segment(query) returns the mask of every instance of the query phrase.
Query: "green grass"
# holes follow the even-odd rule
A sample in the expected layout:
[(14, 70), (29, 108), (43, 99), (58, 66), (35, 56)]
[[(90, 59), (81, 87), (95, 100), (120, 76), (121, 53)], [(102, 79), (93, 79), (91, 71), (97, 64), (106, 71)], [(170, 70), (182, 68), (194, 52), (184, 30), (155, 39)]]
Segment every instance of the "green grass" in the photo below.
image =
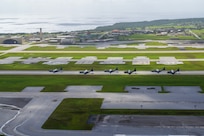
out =
[(203, 110), (195, 110), (197, 111), (191, 110), (153, 110), (123, 109), (113, 109), (115, 110), (110, 109), (106, 110), (107, 109), (100, 109), (103, 99), (79, 99), (73, 98), (71, 99), (64, 99), (61, 103), (44, 124), (41, 128), (48, 129), (53, 129), (74, 130), (91, 130), (94, 125), (95, 124), (88, 124), (87, 122), (90, 115), (195, 115), (204, 115), (204, 114)]
[(93, 124), (87, 124), (87, 121), (90, 115), (93, 115), (97, 113), (100, 111), (100, 107), (102, 103), (103, 99), (65, 99), (57, 108), (52, 114), (49, 118), (45, 123), (42, 128), (51, 129), (56, 129), (75, 130), (91, 130), (91, 129), (93, 126)]
[(25, 50), (30, 51), (95, 51), (97, 50), (95, 46), (83, 46), (85, 47), (81, 46), (75, 45), (77, 46), (68, 46), (63, 49), (57, 49), (57, 46), (45, 46), (47, 47), (34, 46), (27, 49)]
[(204, 50), (204, 48), (195, 48), (189, 47), (185, 47), (184, 51), (185, 50)]
[(196, 40), (196, 38), (192, 36), (187, 36), (183, 35), (177, 36), (171, 36), (165, 35), (161, 36), (153, 34), (133, 34), (135, 35), (127, 36), (122, 36), (118, 38), (121, 40), (169, 40), (173, 39), (182, 40)]
[(89, 69), (93, 68), (95, 70), (99, 70), (112, 69), (118, 66), (119, 70), (125, 70), (137, 68), (138, 71), (150, 71), (157, 68), (161, 68), (166, 67), (168, 71), (169, 70), (172, 69), (176, 69), (179, 67), (182, 71), (189, 70), (189, 71), (196, 70), (204, 70), (204, 64), (201, 60), (200, 62), (196, 61), (191, 61), (189, 62), (184, 62), (184, 64), (180, 65), (168, 65), (156, 64), (156, 62), (151, 62), (151, 65), (132, 65), (132, 62), (126, 62), (126, 64), (119, 65), (115, 64), (114, 66), (113, 64), (107, 65), (103, 65), (98, 63), (100, 62), (95, 62), (95, 63), (90, 65), (88, 64), (74, 64), (77, 62), (70, 62), (69, 64), (65, 65), (54, 65), (56, 66), (45, 65), (41, 63), (33, 64), (23, 64), (19, 62), (17, 62), (13, 64), (1, 64), (0, 66), (0, 70), (43, 70), (47, 71), (50, 69), (54, 69), (58, 67), (63, 67), (64, 70), (82, 70)]
[(189, 36), (179, 35), (172, 38), (174, 38), (180, 40), (199, 40), (195, 37), (193, 36)]
[[(188, 59), (199, 58), (203, 58), (203, 53), (184, 53), (179, 53), (175, 54), (174, 52), (170, 53), (130, 53), (132, 54), (124, 53), (125, 54), (117, 53), (109, 53), (105, 52), (106, 48), (103, 53), (83, 53), (85, 54), (79, 53), (28, 53), (13, 53), (4, 55), (0, 57), (0, 58), (4, 58), (12, 56), (21, 56), (25, 59), (31, 57), (50, 57), (54, 58), (61, 57), (73, 57), (73, 59), (81, 59), (82, 57), (91, 56), (95, 56), (99, 59), (105, 59), (108, 57), (124, 57), (124, 59), (132, 59), (137, 56), (146, 56), (150, 58), (151, 59), (157, 59), (161, 56), (174, 56), (178, 59)], [(71, 62), (71, 63), (67, 65), (63, 65), (64, 69), (67, 70), (80, 70), (93, 68), (96, 70), (102, 70), (107, 69), (118, 66), (120, 70), (124, 70), (136, 67), (140, 70), (150, 70), (158, 67), (162, 67), (165, 65), (158, 65), (154, 62), (151, 62), (151, 65), (147, 66), (132, 66), (131, 62), (128, 62), (124, 65), (101, 65), (97, 62), (96, 62), (92, 65), (77, 65), (73, 64), (76, 62)], [(2, 64), (0, 68), (2, 70), (46, 70), (55, 68), (61, 66), (54, 66), (44, 65), (41, 63), (33, 64), (29, 65), (25, 64), (21, 64), (20, 62), (17, 62), (13, 64)], [(168, 66), (169, 69), (176, 69), (174, 68), (179, 67), (183, 70), (203, 70), (204, 64), (204, 63), (200, 62), (185, 62), (184, 65), (174, 66)], [(55, 50), (55, 46), (50, 46), (48, 47), (34, 47), (30, 49), (37, 50)], [(150, 48), (145, 51), (155, 50), (159, 51), (164, 50), (180, 50), (177, 48), (157, 49), (154, 49)], [(124, 50), (124, 51), (131, 50), (139, 50), (137, 49), (124, 49), (108, 48), (109, 51), (115, 50), (119, 51)], [(88, 46), (81, 49), (83, 50), (92, 50), (92, 49), (96, 50), (96, 48), (92, 46)], [(76, 46), (77, 47), (72, 46), (66, 49), (77, 50), (78, 50), (82, 48)], [(151, 42), (148, 44), (158, 44), (158, 42)], [(198, 50), (202, 50), (204, 49), (200, 49)]]
[(197, 28), (197, 26), (189, 24), (187, 25), (180, 25), (170, 24), (165, 24), (167, 25), (152, 26), (148, 26), (148, 29), (154, 30), (155, 29), (163, 29), (165, 28), (170, 29), (168, 28), (180, 29), (184, 28), (185, 29), (193, 29)]
[[(63, 49), (56, 49), (56, 47), (50, 46), (48, 47), (32, 47), (25, 50), (30, 51), (167, 51), (180, 50), (176, 47), (172, 47), (162, 48), (152, 48), (142, 49), (138, 49), (134, 47), (124, 48), (118, 48), (117, 46), (113, 47), (111, 47), (103, 49), (98, 49), (94, 47), (86, 47), (82, 48), (78, 47), (67, 47)], [(154, 46), (165, 46), (168, 44), (156, 42), (149, 42), (145, 45), (149, 46), (153, 45)], [(199, 50), (201, 49), (192, 48), (192, 50)]]
[(158, 36), (154, 34), (133, 34), (135, 35), (127, 36), (121, 36), (120, 39), (127, 40), (168, 40), (172, 38), (169, 36)]
[(108, 53), (104, 51), (105, 52), (99, 53), (9, 53), (2, 56), (0, 56), (0, 59), (5, 58), (12, 56), (12, 57), (19, 56), (23, 57), (25, 59), (31, 57), (49, 57), (53, 58), (62, 57), (73, 57), (73, 59), (80, 59), (84, 57), (91, 56), (95, 56), (99, 59), (105, 59), (108, 57), (122, 57), (125, 59), (133, 59), (134, 57), (141, 56), (146, 56), (150, 58), (151, 59), (159, 59), (159, 57), (164, 56), (173, 56), (177, 58), (178, 59), (187, 59), (202, 58), (204, 57), (203, 53), (187, 53), (184, 51), (181, 53), (176, 53), (172, 51), (172, 53), (141, 53), (143, 52), (135, 53)]
[(204, 39), (204, 29), (200, 29), (202, 30), (192, 30), (192, 32), (196, 33), (200, 38)]
[(102, 93), (103, 92), (125, 92), (124, 90), (125, 86), (200, 86), (204, 91), (204, 76), (193, 76), (171, 75), (167, 75), (163, 76), (159, 75), (152, 75), (148, 76), (142, 75), (129, 76), (129, 75), (125, 76), (115, 75), (106, 76), (88, 75), (76, 75), (60, 76), (52, 74), (54, 75), (52, 76), (23, 76), (11, 75), (13, 76), (5, 75), (1, 75), (0, 80), (0, 92), (18, 92), (28, 86), (45, 86), (44, 92), (64, 92), (64, 89), (69, 85), (103, 85)]
[(152, 45), (155, 46), (166, 46), (167, 44), (166, 43), (156, 42), (148, 42), (144, 45), (150, 46)]
[(13, 48), (15, 47), (4, 46), (0, 46), (0, 50), (8, 50)]

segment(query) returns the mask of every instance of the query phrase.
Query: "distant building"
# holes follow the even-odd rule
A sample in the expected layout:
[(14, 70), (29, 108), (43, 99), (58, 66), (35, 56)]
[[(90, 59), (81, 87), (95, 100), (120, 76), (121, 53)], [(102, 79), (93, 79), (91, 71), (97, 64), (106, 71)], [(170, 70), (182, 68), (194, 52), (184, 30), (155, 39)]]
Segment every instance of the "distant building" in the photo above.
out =
[(47, 41), (50, 43), (57, 43), (63, 45), (69, 45), (76, 44), (75, 36), (65, 35), (61, 36), (57, 36), (56, 38), (51, 38)]
[(23, 37), (13, 37), (7, 36), (9, 37), (0, 37), (0, 44), (22, 44), (23, 42)]
[(168, 35), (168, 32), (161, 32), (156, 34), (158, 36), (164, 36)]
[(60, 44), (63, 45), (68, 45), (75, 44), (75, 40), (73, 39), (61, 39), (61, 40)]
[(32, 42), (40, 42), (42, 40), (39, 38), (30, 38), (29, 41)]
[(131, 30), (119, 30), (115, 29), (117, 30), (112, 30), (111, 34), (114, 35), (120, 36), (119, 35), (123, 36), (127, 36), (133, 33), (132, 32)]

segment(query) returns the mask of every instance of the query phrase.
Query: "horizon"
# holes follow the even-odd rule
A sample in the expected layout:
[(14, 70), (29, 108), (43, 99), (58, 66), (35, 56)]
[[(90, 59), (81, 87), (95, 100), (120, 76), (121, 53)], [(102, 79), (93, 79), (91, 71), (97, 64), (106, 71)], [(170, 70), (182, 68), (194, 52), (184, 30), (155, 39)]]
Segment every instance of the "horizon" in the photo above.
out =
[(8, 0), (1, 0), (0, 11), (0, 31), (5, 33), (6, 32), (18, 32), (22, 31), (27, 32), (35, 32), (37, 28), (43, 28), (47, 32), (54, 32), (62, 30), (67, 31), (93, 29), (99, 26), (103, 26), (112, 25), (116, 23), (129, 22), (137, 22), (158, 20), (175, 19), (198, 18), (203, 18), (204, 8), (201, 6), (204, 5), (204, 0), (153, 0), (141, 0), (143, 1), (135, 0), (78, 0), (74, 1), (70, 0)]
[[(95, 28), (83, 29), (75, 30), (71, 30), (74, 31), (80, 31), (93, 30), (99, 27), (103, 27), (110, 26), (121, 23), (137, 23), (148, 22), (159, 21), (163, 21), (167, 20), (165, 21), (178, 20), (194, 19), (204, 19), (204, 17), (197, 17), (195, 18), (179, 18), (167, 19), (163, 19), (147, 20), (136, 21), (134, 22), (135, 21), (130, 22), (132, 21), (124, 22), (118, 22), (111, 24), (95, 26)], [(43, 27), (38, 27), (40, 28), (34, 28), (37, 30), (33, 32), (13, 32), (9, 33), (8, 31), (8, 33), (2, 32), (0, 31), (0, 34), (12, 34), (27, 33), (34, 33), (39, 32), (38, 30)], [(58, 25), (67, 26), (67, 28), (69, 24), (70, 26), (74, 25), (72, 26), (79, 25), (83, 25), (81, 26), (85, 25), (86, 27), (86, 24), (82, 24), (78, 23), (74, 24), (73, 22), (73, 24), (65, 23), (66, 24), (60, 23), (62, 24), (55, 24)], [(51, 32), (47, 31), (43, 31), (43, 32), (50, 33), (67, 32), (72, 32), (70, 31), (55, 31)], [(47, 23), (45, 22), (30, 22), (30, 24), (34, 24), (34, 25), (38, 24), (40, 25), (42, 23)], [(1, 20), (13, 19), (13, 18), (0, 18), (0, 22)], [(90, 24), (91, 26), (94, 24)], [(16, 17), (15, 19), (17, 19)], [(1, 21), (0, 23), (1, 25)], [(1, 30), (1, 26), (0, 29)]]

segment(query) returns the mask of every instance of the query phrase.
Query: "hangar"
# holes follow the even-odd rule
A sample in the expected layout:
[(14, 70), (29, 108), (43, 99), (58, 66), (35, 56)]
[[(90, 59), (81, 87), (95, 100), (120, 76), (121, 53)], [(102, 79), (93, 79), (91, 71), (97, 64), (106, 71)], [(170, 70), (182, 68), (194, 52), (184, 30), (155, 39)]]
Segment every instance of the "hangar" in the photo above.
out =
[(0, 44), (22, 44), (23, 42), (23, 38), (21, 37), (0, 37)]

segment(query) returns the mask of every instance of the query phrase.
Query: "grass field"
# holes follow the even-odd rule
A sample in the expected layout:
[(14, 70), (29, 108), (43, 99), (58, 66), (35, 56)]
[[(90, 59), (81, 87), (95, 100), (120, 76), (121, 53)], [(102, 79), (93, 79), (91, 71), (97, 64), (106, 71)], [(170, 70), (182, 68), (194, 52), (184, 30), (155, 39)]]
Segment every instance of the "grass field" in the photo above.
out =
[[(44, 86), (45, 88), (42, 92), (63, 92), (66, 87), (70, 85), (100, 85), (104, 86), (101, 92), (126, 93), (123, 89), (127, 86), (200, 86), (204, 92), (204, 76), (193, 76), (171, 75), (164, 75), (166, 76), (156, 75), (145, 76), (137, 75), (127, 75), (123, 76), (117, 75), (104, 76), (90, 75), (77, 75), (59, 76), (54, 74), (51, 76), (44, 76), (46, 75), (39, 76), (29, 75), (31, 76), (3, 75), (0, 76), (0, 92), (19, 92), (29, 86)], [(103, 99), (65, 99), (53, 113), (45, 123), (42, 128), (49, 129), (81, 130), (91, 130), (94, 124), (87, 124), (87, 121), (90, 115), (116, 114), (141, 115), (204, 115), (203, 111), (185, 111), (163, 110), (123, 110), (119, 109), (115, 110), (102, 110), (100, 109)], [(54, 54), (44, 53), (14, 53), (1, 56), (0, 58), (5, 58), (11, 56), (22, 56), (23, 58), (36, 57), (50, 57), (54, 58), (61, 57), (72, 57), (75, 59), (80, 59), (87, 56), (95, 56), (99, 59), (105, 59), (108, 57), (124, 57), (124, 59), (132, 59), (137, 56), (146, 56), (152, 59), (157, 59), (161, 56), (174, 56), (179, 59), (203, 58), (203, 53), (166, 53), (141, 53), (123, 54), (117, 53), (113, 54), (104, 52), (105, 53), (86, 53), (82, 54), (78, 53), (58, 53)], [(121, 70), (133, 69), (136, 67), (138, 71), (145, 70), (149, 71), (151, 70), (164, 67), (164, 65), (157, 65), (156, 62), (151, 62), (151, 65), (146, 66), (142, 65), (133, 67), (132, 62), (128, 62), (124, 65), (100, 65), (98, 61), (91, 65), (76, 65), (74, 61), (69, 63), (70, 64), (62, 66), (64, 70), (81, 70), (93, 68), (96, 70), (103, 70), (117, 67)], [(16, 62), (17, 63), (6, 65), (0, 65), (0, 70), (47, 70), (61, 67), (61, 65), (57, 66), (42, 65), (41, 63), (27, 65)], [(167, 70), (180, 68), (182, 70), (204, 70), (204, 62), (184, 62), (184, 65), (166, 66)], [(77, 51), (94, 51), (98, 49), (91, 47), (81, 48), (75, 47), (71, 47), (64, 50)], [(56, 50), (55, 47), (33, 47), (27, 50)], [(139, 49), (120, 49), (110, 48), (103, 51), (118, 51), (125, 50), (130, 51)], [(176, 48), (166, 48), (168, 49), (156, 49), (158, 50), (180, 50)], [(166, 93), (163, 89), (161, 93)], [(148, 43), (152, 45), (157, 43)], [(155, 49), (146, 49), (149, 50), (157, 50)]]
[(167, 44), (166, 43), (156, 42), (146, 42), (145, 46), (146, 45), (151, 46), (151, 45), (156, 46), (166, 46)]
[(94, 125), (95, 124), (89, 124), (87, 123), (90, 115), (141, 115), (195, 115), (204, 115), (204, 113), (201, 109), (201, 111), (195, 110), (197, 111), (191, 110), (184, 110), (186, 111), (178, 110), (140, 110), (122, 109), (110, 110), (100, 109), (103, 99), (64, 99), (62, 102), (43, 125), (42, 128), (47, 129), (54, 129), (75, 130), (91, 130)]
[(68, 46), (62, 49), (58, 48), (56, 47), (58, 46), (49, 46), (43, 47), (37, 46), (33, 46), (25, 50), (30, 51), (95, 51), (97, 50), (96, 47), (92, 46), (85, 46), (82, 48), (81, 46), (75, 45), (77, 46)]
[(4, 46), (0, 46), (0, 50), (4, 51), (2, 50), (8, 50), (13, 48), (15, 47), (11, 47), (7, 46), (8, 47)]
[(33, 64), (23, 64), (19, 62), (17, 62), (13, 64), (1, 64), (0, 66), (0, 70), (43, 70), (48, 71), (49, 69), (53, 69), (61, 67), (63, 67), (63, 70), (81, 70), (90, 69), (92, 68), (97, 71), (98, 70), (113, 69), (118, 66), (119, 70), (125, 70), (137, 68), (138, 71), (150, 71), (154, 69), (166, 67), (167, 70), (175, 69), (179, 68), (183, 71), (187, 70), (191, 71), (196, 70), (204, 70), (204, 64), (201, 60), (200, 62), (196, 61), (192, 61), (190, 62), (184, 62), (184, 64), (178, 65), (168, 65), (156, 64), (156, 62), (151, 62), (151, 65), (132, 65), (132, 62), (126, 62), (126, 64), (119, 65), (115, 64), (105, 65), (99, 64), (99, 62), (95, 62), (95, 63), (91, 65), (87, 64), (74, 64), (77, 62), (70, 62), (69, 64), (65, 65), (56, 65), (52, 66), (48, 65), (45, 65), (41, 63)]
[(50, 117), (45, 123), (42, 128), (51, 129), (59, 129), (78, 130), (91, 130), (91, 129), (93, 126), (93, 124), (87, 124), (88, 119), (90, 115), (92, 115), (96, 114), (100, 111), (100, 107), (102, 103), (103, 99), (65, 99), (58, 107)]
[(154, 34), (135, 34), (133, 35), (125, 37), (127, 36), (121, 36), (120, 39), (127, 40), (148, 40), (146, 39), (151, 40), (167, 40), (171, 38), (172, 37), (166, 36), (157, 36)]
[(191, 24), (185, 25), (179, 24), (181, 25), (176, 25), (172, 23), (171, 25), (171, 23), (169, 24), (157, 26), (156, 25), (150, 26), (147, 27), (152, 30), (157, 29), (162, 29), (167, 28), (167, 29), (171, 28), (178, 29), (195, 29), (198, 27), (196, 26)]
[(192, 36), (166, 36), (168, 35), (161, 36), (153, 34), (133, 34), (135, 35), (127, 36), (122, 36), (118, 38), (121, 40), (168, 40), (172, 39), (183, 40), (196, 40), (196, 38)]
[(97, 53), (9, 53), (5, 55), (1, 56), (0, 55), (0, 59), (5, 58), (12, 56), (13, 57), (17, 56), (18, 57), (22, 57), (25, 59), (31, 57), (49, 57), (53, 58), (62, 57), (73, 57), (73, 59), (80, 59), (84, 57), (91, 56), (95, 56), (99, 59), (105, 59), (108, 57), (122, 57), (125, 59), (133, 59), (134, 57), (141, 56), (146, 56), (150, 58), (151, 59), (159, 59), (159, 57), (164, 56), (173, 56), (177, 58), (178, 59), (191, 59), (198, 58), (196, 59), (202, 58), (204, 57), (203, 53), (186, 53), (185, 51), (181, 53), (176, 53), (172, 51), (172, 53), (150, 53), (152, 52), (148, 53), (139, 52), (137, 53), (109, 53), (105, 52)]
[(160, 76), (162, 75), (141, 76), (143, 75), (128, 76), (130, 75), (125, 76), (113, 75), (107, 76), (85, 75), (79, 75), (59, 76), (55, 75), (51, 76), (44, 76), (46, 75), (38, 76), (31, 76), (33, 75), (27, 76), (16, 76), (14, 75), (10, 76), (5, 75), (1, 75), (0, 80), (0, 92), (18, 92), (24, 89), (25, 87), (30, 86), (45, 86), (44, 92), (64, 92), (64, 89), (69, 85), (103, 85), (102, 93), (103, 92), (124, 92), (125, 85), (126, 86), (179, 86), (200, 86), (204, 91), (204, 76), (190, 76), (172, 75)]
[(193, 30), (191, 31), (195, 33), (202, 39), (204, 39), (204, 29), (200, 29), (202, 30)]
[[(111, 47), (104, 49), (98, 49), (94, 47), (86, 47), (82, 48), (78, 47), (66, 47), (63, 49), (58, 49), (55, 47), (54, 46), (42, 47), (34, 46), (36, 47), (31, 47), (25, 50), (30, 51), (159, 51), (180, 50), (180, 49), (175, 47), (159, 48), (155, 48), (139, 49), (134, 47), (124, 48)], [(156, 45), (154, 44), (158, 44), (154, 42), (153, 41), (151, 45), (151, 43), (147, 44), (147, 46), (165, 46), (167, 45), (160, 43), (162, 44), (158, 43), (159, 44), (161, 45)], [(199, 49), (193, 48), (192, 50), (201, 50)]]
[[(146, 45), (149, 46), (166, 46), (166, 48), (160, 48), (152, 47), (144, 49), (139, 49), (132, 45), (133, 46), (128, 45), (127, 48), (118, 48), (117, 46), (115, 47), (113, 46), (108, 48), (102, 49), (98, 49), (94, 47), (82, 47), (84, 48), (76, 47), (66, 47), (63, 49), (58, 49), (55, 47), (54, 46), (42, 47), (37, 46), (28, 48), (28, 49), (25, 50), (30, 51), (174, 51), (174, 50), (176, 51), (181, 50), (177, 47), (167, 47), (167, 45), (161, 45), (164, 43), (162, 43), (159, 45), (153, 45), (158, 43), (156, 42), (152, 42), (152, 44), (150, 43)], [(203, 48), (197, 48), (187, 47), (183, 49), (182, 50), (204, 50)]]

